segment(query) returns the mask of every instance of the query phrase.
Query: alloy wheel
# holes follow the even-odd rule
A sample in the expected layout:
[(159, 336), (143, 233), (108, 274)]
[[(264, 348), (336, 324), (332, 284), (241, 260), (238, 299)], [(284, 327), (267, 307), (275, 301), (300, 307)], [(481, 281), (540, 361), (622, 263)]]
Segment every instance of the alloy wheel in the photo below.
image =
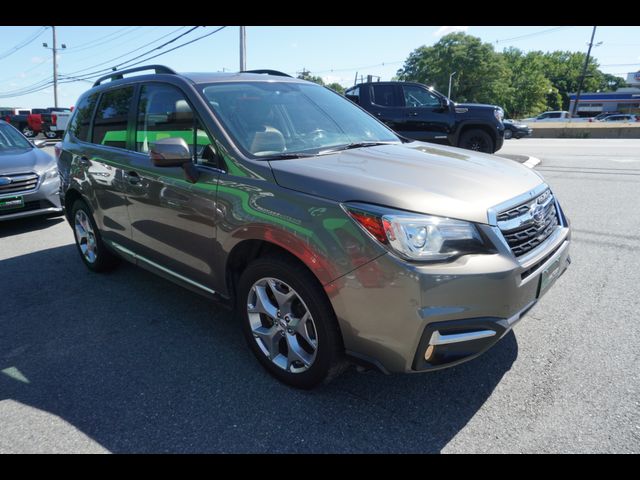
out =
[(82, 254), (86, 261), (92, 264), (97, 260), (97, 250), (96, 237), (87, 214), (86, 214), (84, 210), (77, 210), (75, 217), (74, 227), (78, 244)]
[(279, 279), (268, 277), (256, 281), (250, 289), (247, 302), (247, 309), (250, 326), (254, 339), (262, 352), (273, 364), (290, 373), (300, 373), (309, 369), (315, 361), (318, 349), (318, 338), (316, 326), (308, 308), (298, 293), (290, 286)]

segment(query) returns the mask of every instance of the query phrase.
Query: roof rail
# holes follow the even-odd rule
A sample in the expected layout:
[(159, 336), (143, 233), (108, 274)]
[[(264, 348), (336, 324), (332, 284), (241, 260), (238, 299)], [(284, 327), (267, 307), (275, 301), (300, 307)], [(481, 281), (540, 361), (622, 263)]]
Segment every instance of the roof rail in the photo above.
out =
[(101, 77), (97, 79), (93, 85), (94, 87), (100, 85), (104, 81), (109, 79), (113, 80), (117, 80), (122, 79), (124, 74), (148, 70), (153, 70), (157, 74), (165, 73), (166, 74), (178, 74), (174, 70), (162, 65), (150, 65), (117, 71), (114, 72)]
[(291, 75), (289, 75), (285, 73), (279, 71), (267, 69), (261, 69), (257, 70), (254, 70), (242, 71), (238, 73), (248, 73), (261, 74), (265, 74), (277, 76), (282, 76), (292, 78)]

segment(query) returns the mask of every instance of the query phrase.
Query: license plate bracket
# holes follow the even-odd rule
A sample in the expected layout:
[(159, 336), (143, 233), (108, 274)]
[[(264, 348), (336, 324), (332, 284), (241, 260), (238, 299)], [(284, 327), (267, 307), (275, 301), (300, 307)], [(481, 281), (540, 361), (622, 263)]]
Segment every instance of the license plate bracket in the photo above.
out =
[(24, 198), (21, 196), (16, 196), (12, 197), (0, 198), (0, 210), (4, 210), (19, 209), (24, 207)]
[(559, 276), (562, 271), (561, 268), (561, 263), (562, 257), (559, 257), (543, 270), (540, 276), (540, 280), (538, 289), (538, 293), (537, 297), (539, 298), (544, 295)]

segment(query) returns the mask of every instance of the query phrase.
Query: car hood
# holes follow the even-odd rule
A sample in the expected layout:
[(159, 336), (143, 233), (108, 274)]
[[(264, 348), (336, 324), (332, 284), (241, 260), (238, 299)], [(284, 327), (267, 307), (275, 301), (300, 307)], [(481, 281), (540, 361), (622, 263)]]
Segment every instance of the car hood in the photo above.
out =
[(543, 183), (540, 176), (532, 170), (514, 161), (497, 156), (479, 153), (452, 147), (446, 147), (420, 142), (412, 142), (407, 144), (384, 145), (350, 150), (313, 157), (272, 161), (270, 163), (277, 183), (286, 188), (342, 202), (361, 202), (377, 204), (399, 209), (483, 223), (488, 223), (488, 209), (524, 193)]
[(0, 150), (0, 175), (15, 173), (40, 172), (48, 169), (55, 165), (53, 157), (43, 151), (34, 148), (27, 150)]

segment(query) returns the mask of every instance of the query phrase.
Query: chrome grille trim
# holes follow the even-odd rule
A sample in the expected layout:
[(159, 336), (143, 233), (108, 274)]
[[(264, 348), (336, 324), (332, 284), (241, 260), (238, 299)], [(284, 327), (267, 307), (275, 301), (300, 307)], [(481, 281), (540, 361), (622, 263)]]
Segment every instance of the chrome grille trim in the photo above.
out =
[(19, 174), (0, 174), (0, 177), (11, 179), (11, 183), (4, 185), (0, 185), (0, 195), (10, 194), (14, 194), (36, 190), (38, 186), (39, 178), (37, 174), (33, 173), (21, 173)]
[(525, 201), (497, 212), (496, 217), (496, 222), (506, 242), (515, 256), (519, 257), (536, 249), (560, 227), (560, 222), (555, 199), (548, 187)]

